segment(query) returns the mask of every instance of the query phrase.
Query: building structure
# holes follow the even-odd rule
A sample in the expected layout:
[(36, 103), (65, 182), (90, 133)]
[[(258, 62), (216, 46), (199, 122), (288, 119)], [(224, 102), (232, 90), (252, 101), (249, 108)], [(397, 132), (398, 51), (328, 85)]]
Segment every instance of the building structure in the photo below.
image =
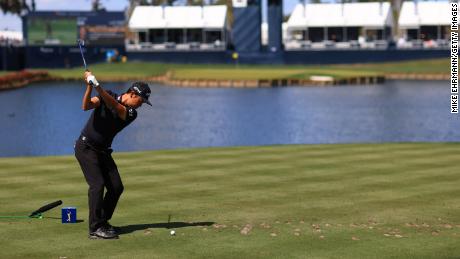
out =
[(223, 5), (221, 6), (136, 6), (129, 20), (128, 24), (129, 34), (126, 41), (126, 47), (128, 51), (162, 51), (166, 50), (171, 51), (204, 50), (225, 50), (227, 45), (226, 17), (227, 13), (227, 7)]
[(390, 11), (390, 4), (387, 2), (368, 2), (366, 3), (343, 3), (297, 4), (287, 23), (287, 37), (284, 41), (287, 49), (305, 49), (312, 48), (316, 49), (329, 48), (351, 48), (355, 47), (366, 48), (387, 48), (387, 41), (391, 39), (391, 26), (393, 17)]
[(451, 18), (450, 11), (450, 2), (432, 2), (434, 1), (424, 2), (415, 1), (413, 2), (404, 2), (402, 6), (398, 22), (401, 34), (398, 43), (398, 47), (403, 48), (449, 48)]

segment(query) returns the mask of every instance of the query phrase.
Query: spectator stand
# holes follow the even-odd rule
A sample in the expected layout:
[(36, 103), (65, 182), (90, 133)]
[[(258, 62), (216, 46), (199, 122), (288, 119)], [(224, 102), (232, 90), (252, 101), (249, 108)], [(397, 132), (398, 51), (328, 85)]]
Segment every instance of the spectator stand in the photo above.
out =
[(129, 34), (126, 43), (126, 47), (127, 51), (199, 51), (203, 50), (210, 51), (222, 51), (226, 50), (227, 35), (226, 28), (226, 22), (227, 6), (136, 6), (128, 22)]

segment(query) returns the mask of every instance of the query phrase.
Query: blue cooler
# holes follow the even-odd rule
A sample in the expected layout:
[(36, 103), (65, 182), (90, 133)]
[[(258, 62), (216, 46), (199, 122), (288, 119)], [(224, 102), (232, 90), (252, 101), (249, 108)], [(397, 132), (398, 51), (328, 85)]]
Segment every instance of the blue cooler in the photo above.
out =
[(62, 211), (62, 215), (61, 220), (62, 218), (62, 223), (76, 223), (77, 215), (77, 211), (76, 207), (63, 207), (61, 211)]

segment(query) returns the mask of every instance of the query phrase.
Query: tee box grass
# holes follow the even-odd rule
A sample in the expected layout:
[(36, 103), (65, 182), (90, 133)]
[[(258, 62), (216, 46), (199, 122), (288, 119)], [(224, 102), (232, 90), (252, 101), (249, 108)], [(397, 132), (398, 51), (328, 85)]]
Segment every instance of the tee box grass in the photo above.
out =
[[(0, 175), (1, 215), (27, 215), (31, 209), (57, 199), (63, 199), (63, 207), (74, 206), (78, 208), (78, 224), (61, 224), (60, 207), (45, 213), (43, 219), (0, 219), (0, 258), (279, 258), (456, 258), (460, 253), (460, 178), (458, 174), (458, 155), (460, 148), (458, 143), (397, 143), (385, 144), (296, 145), (276, 146), (188, 149), (125, 153), (113, 153), (126, 188), (111, 223), (121, 228), (120, 240), (88, 240), (88, 223), (87, 186), (77, 162), (73, 156), (8, 158), (0, 158)], [(170, 236), (170, 230), (176, 230), (176, 236)]]

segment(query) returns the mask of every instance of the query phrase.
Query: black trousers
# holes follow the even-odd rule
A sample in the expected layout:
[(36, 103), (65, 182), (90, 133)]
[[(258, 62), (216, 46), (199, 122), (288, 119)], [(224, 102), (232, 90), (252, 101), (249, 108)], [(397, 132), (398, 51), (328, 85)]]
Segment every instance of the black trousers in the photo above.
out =
[[(124, 189), (117, 167), (111, 155), (111, 149), (105, 150), (100, 150), (93, 147), (80, 139), (75, 143), (75, 155), (79, 163), (89, 187), (88, 193), (89, 207), (89, 231), (92, 232), (103, 225), (109, 220), (111, 219), (119, 199)], [(104, 194), (105, 188), (106, 189), (105, 196)]]

